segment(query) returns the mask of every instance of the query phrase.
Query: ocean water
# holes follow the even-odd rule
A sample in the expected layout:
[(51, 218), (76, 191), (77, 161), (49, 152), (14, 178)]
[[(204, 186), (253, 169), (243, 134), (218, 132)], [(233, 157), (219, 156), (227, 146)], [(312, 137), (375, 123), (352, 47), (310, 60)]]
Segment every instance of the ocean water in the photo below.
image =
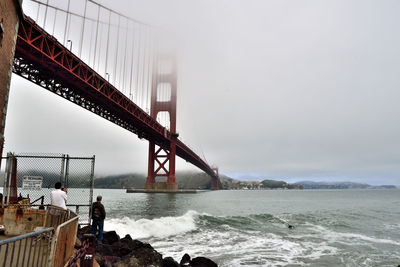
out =
[[(104, 230), (115, 230), (122, 237), (129, 233), (133, 238), (148, 242), (165, 257), (170, 256), (179, 262), (184, 253), (189, 253), (192, 257), (201, 256), (209, 257), (221, 266), (396, 266), (400, 264), (400, 190), (307, 190), (223, 191), (201, 192), (194, 194), (129, 194), (122, 190), (95, 189), (94, 195), (102, 195), (107, 214)], [(289, 224), (294, 226), (293, 230), (288, 228)]]

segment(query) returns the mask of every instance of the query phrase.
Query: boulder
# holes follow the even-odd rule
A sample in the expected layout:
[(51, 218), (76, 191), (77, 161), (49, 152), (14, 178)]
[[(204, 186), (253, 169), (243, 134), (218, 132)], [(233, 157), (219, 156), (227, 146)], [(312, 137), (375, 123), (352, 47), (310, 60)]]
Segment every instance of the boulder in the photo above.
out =
[(109, 231), (107, 232), (103, 232), (103, 238), (102, 242), (105, 244), (109, 244), (111, 245), (119, 241), (120, 241), (120, 237), (118, 235), (115, 231)]
[(180, 265), (183, 266), (190, 266), (191, 262), (191, 260), (190, 256), (186, 253), (185, 253), (180, 262)]
[(185, 253), (180, 262), (180, 266), (183, 267), (217, 267), (218, 265), (210, 259), (203, 257), (199, 257), (193, 258), (191, 261), (191, 257), (187, 254), (186, 255)]
[(195, 257), (197, 258), (193, 258), (191, 262), (191, 267), (218, 267), (218, 265), (210, 259), (203, 257)]
[(84, 240), (83, 239), (84, 234), (91, 234), (91, 226), (89, 225), (90, 226), (85, 226), (79, 229), (78, 228), (77, 236), (80, 240)]
[(167, 257), (162, 260), (162, 265), (160, 266), (165, 267), (180, 267), (180, 263), (179, 265), (178, 262), (177, 262), (171, 257)]

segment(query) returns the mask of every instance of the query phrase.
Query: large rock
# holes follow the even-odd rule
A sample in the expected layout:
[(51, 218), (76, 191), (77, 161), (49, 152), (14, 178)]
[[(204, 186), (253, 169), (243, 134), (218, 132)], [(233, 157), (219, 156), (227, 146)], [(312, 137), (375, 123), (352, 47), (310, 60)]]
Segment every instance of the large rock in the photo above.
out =
[(181, 265), (176, 262), (172, 257), (167, 257), (162, 260), (162, 267), (181, 267)]
[(195, 257), (197, 258), (193, 258), (191, 262), (191, 267), (218, 267), (218, 265), (216, 263), (209, 259), (204, 257)]
[(180, 262), (180, 265), (183, 267), (218, 267), (218, 265), (210, 259), (203, 257), (198, 257), (194, 258), (191, 260), (190, 256), (188, 254), (184, 254)]
[(109, 231), (107, 232), (103, 232), (103, 238), (102, 242), (105, 244), (107, 244), (111, 245), (121, 240), (118, 234), (114, 231)]
[(89, 225), (90, 226), (85, 226), (79, 229), (78, 228), (77, 236), (80, 240), (84, 240), (83, 239), (84, 234), (91, 234), (91, 226)]
[(150, 244), (135, 240), (134, 240), (128, 235), (121, 239), (114, 230), (103, 234), (103, 243), (98, 243), (96, 247), (96, 253), (95, 258), (101, 267), (148, 267), (146, 266), (158, 267), (162, 267), (162, 255), (155, 250)]

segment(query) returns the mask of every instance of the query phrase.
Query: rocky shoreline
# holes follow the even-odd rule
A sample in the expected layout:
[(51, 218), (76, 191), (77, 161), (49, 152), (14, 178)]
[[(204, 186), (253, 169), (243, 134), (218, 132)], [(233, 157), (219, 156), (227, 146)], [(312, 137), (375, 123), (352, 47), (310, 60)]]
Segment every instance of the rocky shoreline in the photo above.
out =
[[(203, 257), (197, 257), (192, 259), (188, 254), (184, 254), (179, 263), (177, 261), (170, 257), (163, 258), (162, 254), (158, 253), (150, 244), (142, 242), (138, 240), (133, 240), (129, 234), (122, 238), (114, 231), (110, 231), (108, 232), (104, 232), (103, 237), (103, 242), (96, 245), (96, 250), (95, 259), (101, 267), (217, 267), (218, 265), (210, 259)], [(83, 239), (83, 235), (92, 232), (89, 225), (78, 230), (78, 237), (81, 241)]]

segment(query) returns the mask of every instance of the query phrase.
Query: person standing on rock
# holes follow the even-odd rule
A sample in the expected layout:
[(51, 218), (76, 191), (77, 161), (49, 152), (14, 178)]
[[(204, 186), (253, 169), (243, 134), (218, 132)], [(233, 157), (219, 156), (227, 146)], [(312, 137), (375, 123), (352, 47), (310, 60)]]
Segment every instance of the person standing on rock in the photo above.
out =
[(102, 196), (97, 196), (97, 201), (92, 204), (92, 234), (96, 235), (98, 242), (101, 242), (103, 238), (103, 234), (104, 220), (106, 216), (106, 213), (103, 204), (101, 203), (102, 199)]

